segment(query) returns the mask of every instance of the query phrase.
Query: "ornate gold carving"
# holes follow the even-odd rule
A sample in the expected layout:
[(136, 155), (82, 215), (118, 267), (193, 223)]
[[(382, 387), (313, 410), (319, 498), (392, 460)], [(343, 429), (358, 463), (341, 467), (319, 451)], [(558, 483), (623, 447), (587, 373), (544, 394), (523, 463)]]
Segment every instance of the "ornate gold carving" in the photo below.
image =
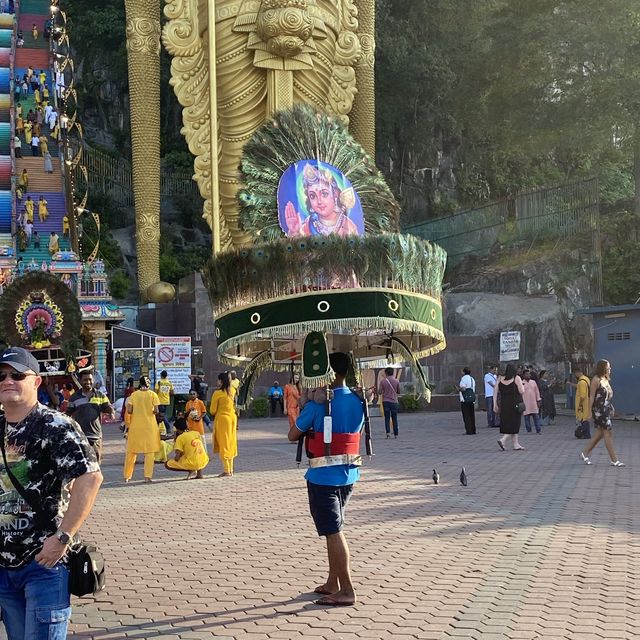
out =
[(152, 20), (145, 18), (127, 18), (126, 25), (127, 47), (128, 52), (141, 52), (159, 56), (160, 52), (160, 26), (159, 21)]
[(156, 0), (126, 0), (128, 63), (131, 111), (131, 124), (133, 167), (133, 185), (136, 215), (136, 241), (139, 289), (144, 297), (149, 286), (159, 282), (160, 196), (160, 61), (159, 57), (160, 9)]
[[(216, 178), (220, 192), (221, 219), (219, 232), (222, 246), (247, 244), (251, 239), (240, 229), (236, 193), (239, 187), (237, 168), (244, 144), (274, 110), (288, 107), (299, 101), (309, 102), (347, 120), (356, 96), (356, 70), (363, 60), (358, 24), (360, 4), (373, 5), (373, 0), (357, 3), (351, 0), (215, 0), (215, 55), (208, 51), (208, 3), (214, 0), (166, 0), (165, 14), (168, 19), (161, 39), (173, 58), (171, 83), (183, 108), (183, 132), (191, 151), (195, 156), (195, 177), (205, 201), (203, 218), (212, 226), (211, 207), (212, 178), (209, 144), (209, 63), (215, 57), (219, 153)], [(374, 131), (374, 122), (368, 122), (370, 131)], [(369, 44), (365, 55), (373, 54)], [(373, 80), (372, 66), (366, 63)], [(373, 38), (373, 31), (364, 34)]]
[[(171, 0), (165, 7), (164, 12), (169, 21), (164, 28), (162, 36), (163, 43), (168, 51), (173, 57), (171, 68), (172, 75), (171, 82), (179, 102), (183, 107), (183, 127), (181, 131), (185, 137), (190, 151), (195, 156), (194, 169), (194, 179), (204, 200), (203, 218), (213, 229), (212, 208), (212, 180), (210, 154), (209, 71), (209, 58), (206, 38), (207, 20), (206, 3), (199, 4), (197, 0)], [(229, 230), (223, 217), (220, 223), (221, 246), (228, 246), (230, 242)], [(242, 55), (240, 51), (234, 51), (231, 60)]]
[(355, 97), (350, 115), (350, 131), (371, 157), (375, 157), (375, 87), (374, 70), (375, 48), (375, 0), (357, 0), (361, 57), (355, 67), (356, 81), (358, 92)]

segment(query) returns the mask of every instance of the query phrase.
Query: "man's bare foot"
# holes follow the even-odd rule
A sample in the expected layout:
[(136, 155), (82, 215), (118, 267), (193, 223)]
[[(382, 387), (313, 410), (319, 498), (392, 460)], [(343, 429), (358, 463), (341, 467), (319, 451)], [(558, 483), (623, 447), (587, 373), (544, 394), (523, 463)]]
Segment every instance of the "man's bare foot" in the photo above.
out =
[(189, 472), (187, 476), (183, 479), (188, 480), (193, 479), (195, 476), (193, 472)]
[(339, 591), (339, 586), (337, 582), (334, 585), (327, 583), (319, 586), (314, 589), (314, 593), (322, 595), (330, 595), (335, 593)]
[(327, 595), (314, 602), (316, 604), (322, 606), (330, 606), (334, 607), (343, 606), (353, 606), (357, 600), (354, 592), (348, 593), (340, 591), (333, 594)]
[(195, 479), (204, 479), (204, 476), (201, 471), (198, 471), (195, 476)]
[(218, 478), (225, 477), (230, 477), (232, 474), (225, 472), (223, 472), (217, 476)]

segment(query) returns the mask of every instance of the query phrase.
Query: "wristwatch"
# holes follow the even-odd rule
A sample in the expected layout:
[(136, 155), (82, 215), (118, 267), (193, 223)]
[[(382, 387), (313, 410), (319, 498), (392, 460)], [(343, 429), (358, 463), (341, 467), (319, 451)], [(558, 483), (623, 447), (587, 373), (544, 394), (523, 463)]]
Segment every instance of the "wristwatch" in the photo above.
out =
[(64, 531), (60, 530), (55, 534), (58, 539), (62, 544), (67, 545), (69, 544), (72, 538), (72, 536), (68, 533)]

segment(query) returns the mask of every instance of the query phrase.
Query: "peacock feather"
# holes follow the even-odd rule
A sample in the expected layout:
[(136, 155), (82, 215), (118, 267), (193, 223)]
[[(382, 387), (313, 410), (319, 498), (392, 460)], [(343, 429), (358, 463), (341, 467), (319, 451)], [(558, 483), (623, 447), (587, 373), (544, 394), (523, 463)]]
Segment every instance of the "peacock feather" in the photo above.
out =
[(203, 278), (216, 313), (238, 306), (263, 302), (267, 300), (311, 290), (330, 290), (338, 288), (387, 288), (427, 294), (439, 300), (441, 296), (441, 284), (447, 255), (440, 247), (415, 236), (395, 234), (362, 236), (317, 236), (309, 238), (283, 238), (249, 248), (238, 249), (219, 254), (209, 260), (203, 269)]
[(245, 146), (240, 166), (241, 181), (246, 186), (238, 192), (241, 224), (244, 230), (252, 234), (257, 243), (285, 237), (278, 220), (277, 192), (281, 176), (291, 165), (305, 159), (312, 159), (324, 162), (337, 168), (348, 178), (361, 201), (366, 234), (391, 233), (398, 231), (400, 207), (372, 159), (354, 139), (338, 119), (315, 109), (311, 105), (301, 104), (289, 110), (279, 112), (254, 135)]
[(57, 276), (41, 271), (34, 271), (17, 278), (5, 289), (3, 294), (0, 298), (0, 332), (11, 346), (25, 346), (24, 337), (20, 330), (17, 316), (19, 309), (32, 299), (38, 299), (41, 293), (45, 295), (55, 304), (53, 313), (61, 315), (56, 320), (61, 328), (56, 340), (67, 356), (72, 357), (81, 345), (80, 339), (82, 324), (82, 317), (80, 308), (77, 298), (73, 293)]

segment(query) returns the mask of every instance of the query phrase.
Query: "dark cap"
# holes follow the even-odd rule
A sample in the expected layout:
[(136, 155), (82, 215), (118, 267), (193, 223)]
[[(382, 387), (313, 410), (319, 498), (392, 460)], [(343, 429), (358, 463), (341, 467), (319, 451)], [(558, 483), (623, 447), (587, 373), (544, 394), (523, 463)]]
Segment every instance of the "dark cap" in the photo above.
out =
[(10, 366), (20, 373), (26, 373), (30, 371), (36, 374), (39, 374), (40, 369), (38, 361), (36, 359), (30, 352), (23, 348), (17, 347), (13, 347), (5, 350), (0, 357), (0, 364), (6, 364)]

